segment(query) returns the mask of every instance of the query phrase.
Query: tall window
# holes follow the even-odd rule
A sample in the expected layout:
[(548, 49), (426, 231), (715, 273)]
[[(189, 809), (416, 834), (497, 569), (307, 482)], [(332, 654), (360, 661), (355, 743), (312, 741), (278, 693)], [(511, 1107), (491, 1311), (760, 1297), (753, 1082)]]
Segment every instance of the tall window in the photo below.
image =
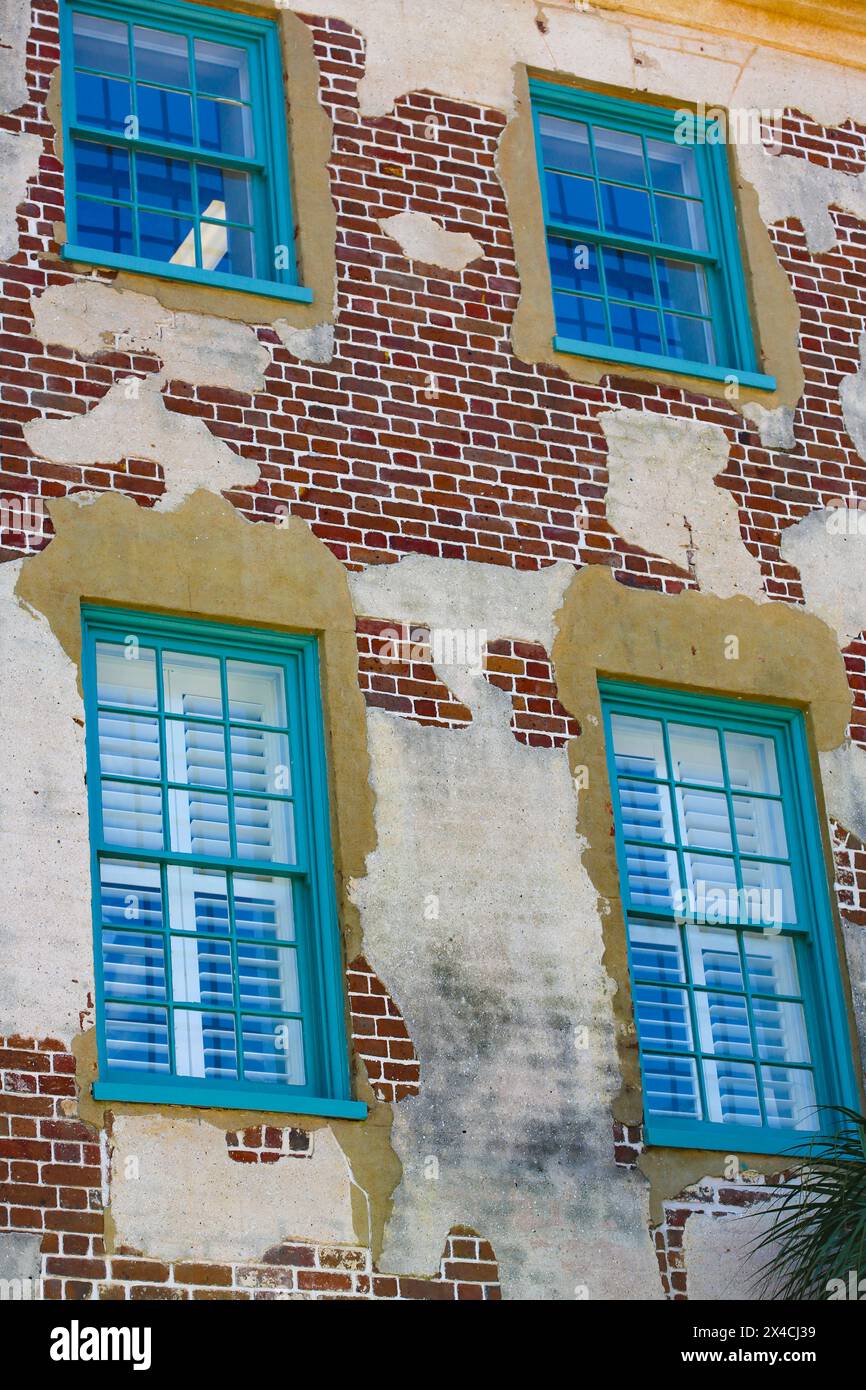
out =
[(691, 115), (533, 80), (531, 87), (558, 349), (590, 357), (667, 369), (721, 380), (733, 374), (744, 384), (772, 389), (776, 383), (757, 369), (725, 146), (708, 142), (706, 123)]
[(334, 907), (326, 780), (315, 640), (89, 607), (84, 611), (84, 668), (96, 939), (100, 1074), (96, 1096), (353, 1115), (365, 1109), (349, 1099), (340, 958)]
[(647, 1133), (651, 1143), (778, 1153), (839, 1123), (821, 1107), (852, 1103), (856, 1097), (846, 1017), (802, 717), (797, 711), (602, 682), (602, 696), (634, 1006), (640, 1052)]
[(68, 235), (67, 258), (309, 301), (311, 293), (297, 286), (279, 38), (274, 22), (174, 0), (152, 0), (140, 4), (106, 0), (63, 0), (61, 17), (64, 135)]

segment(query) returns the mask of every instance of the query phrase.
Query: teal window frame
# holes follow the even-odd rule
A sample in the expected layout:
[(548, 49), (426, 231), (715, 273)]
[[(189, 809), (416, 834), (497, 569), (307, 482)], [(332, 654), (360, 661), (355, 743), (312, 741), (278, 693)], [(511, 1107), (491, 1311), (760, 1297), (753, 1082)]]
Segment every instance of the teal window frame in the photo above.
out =
[[(687, 250), (658, 241), (614, 234), (555, 219), (549, 210), (539, 120), (544, 115), (595, 124), (648, 139), (675, 140), (677, 113), (671, 109), (640, 103), (531, 78), (529, 82), (546, 241), (551, 235), (571, 241), (702, 265), (707, 275), (712, 327), (717, 339), (720, 364), (709, 364), (669, 355), (644, 352), (576, 339), (555, 333), (552, 346), (563, 353), (725, 382), (735, 379), (741, 386), (770, 391), (776, 388), (775, 378), (759, 370), (741, 252), (734, 199), (725, 145), (709, 142), (716, 137), (709, 121), (695, 113), (691, 126), (697, 137), (693, 146), (706, 223), (707, 251)], [(599, 180), (594, 161), (592, 178)], [(611, 298), (603, 293), (605, 305)]]
[[(82, 656), (90, 838), (99, 1077), (92, 1087), (95, 1099), (243, 1109), (363, 1119), (368, 1106), (351, 1097), (348, 1059), (346, 997), (334, 878), (324, 726), (320, 690), (318, 640), (313, 634), (275, 632), (214, 622), (82, 604)], [(191, 1077), (126, 1070), (109, 1066), (105, 1032), (107, 992), (103, 966), (100, 867), (103, 860), (146, 862), (159, 867), (163, 910), (161, 931), (167, 978), (166, 1008), (170, 1055), (174, 1056), (170, 959), (170, 929), (166, 875), (170, 864), (287, 878), (304, 900), (297, 922), (297, 943), (302, 949), (300, 1010), (303, 1021), (305, 1080), (303, 1085)], [(166, 723), (161, 651), (215, 657), (220, 661), (223, 713), (213, 724), (222, 726), (227, 748), (229, 713), (226, 660), (269, 663), (284, 672), (296, 849), (294, 865), (125, 847), (105, 841), (103, 825), (98, 719), (100, 708), (116, 713), (119, 706), (97, 701), (96, 643), (122, 644), (131, 639), (156, 650), (158, 713), (161, 756), (160, 782), (164, 825), (168, 826), (167, 801)], [(232, 944), (235, 1034), (240, 1073), (243, 1056), (236, 950)], [(230, 941), (235, 942), (233, 893), (229, 891)], [(231, 759), (227, 759), (229, 802), (232, 789)], [(263, 1016), (282, 1017), (283, 1013), (265, 1010)], [(138, 719), (146, 710), (125, 711)], [(256, 1011), (246, 1004), (244, 1014)]]
[[(678, 828), (667, 722), (772, 738), (775, 749), (798, 921), (781, 924), (781, 933), (793, 939), (814, 1075), (817, 1110), (814, 1130), (736, 1124), (706, 1120), (654, 1116), (644, 1107), (645, 1140), (650, 1145), (757, 1154), (793, 1154), (804, 1151), (840, 1127), (839, 1107), (859, 1111), (861, 1099), (854, 1066), (854, 1046), (842, 976), (804, 716), (799, 709), (602, 678), (599, 682), (621, 896), (627, 934), (629, 918), (662, 925), (676, 921), (682, 934), (686, 913), (655, 912), (631, 903), (611, 717), (618, 713), (663, 721), (668, 776), (665, 780), (671, 793), (680, 878), (683, 883), (683, 841)], [(692, 1053), (697, 1056), (703, 1052), (691, 1002)], [(760, 929), (745, 921), (720, 926), (723, 931), (752, 933)], [(632, 991), (637, 984), (632, 949), (628, 941), (629, 973)], [(695, 994), (688, 957), (683, 953), (690, 1001)], [(743, 968), (743, 990), (751, 1008), (752, 987)], [(642, 1083), (644, 1075), (644, 1047), (638, 1035)], [(720, 737), (726, 782), (730, 787), (723, 741)], [(696, 1063), (701, 1090), (703, 1069)], [(719, 792), (718, 785), (703, 790)]]
[[(313, 292), (298, 283), (282, 63), (277, 22), (179, 0), (60, 0), (61, 86), (67, 238), (60, 252), (65, 260), (306, 303), (313, 302)], [(80, 122), (77, 117), (72, 19), (75, 12), (126, 23), (130, 45), (132, 107), (137, 103), (131, 37), (134, 24), (184, 35), (190, 48), (195, 38), (242, 47), (248, 57), (255, 156), (251, 157), (221, 153), (196, 145), (144, 139)], [(252, 219), (259, 273), (253, 277), (182, 265), (87, 246), (78, 235), (76, 175), (72, 141), (80, 138), (111, 147), (256, 175)], [(136, 198), (134, 180), (131, 195), (133, 234), (137, 236)], [(286, 247), (285, 266), (276, 266), (276, 247)], [(260, 275), (263, 264), (273, 266), (273, 280)], [(195, 67), (191, 62), (191, 81), (195, 84)], [(195, 89), (193, 85), (192, 108), (195, 112)], [(197, 244), (199, 222), (194, 221)], [(110, 197), (95, 201), (111, 204)]]

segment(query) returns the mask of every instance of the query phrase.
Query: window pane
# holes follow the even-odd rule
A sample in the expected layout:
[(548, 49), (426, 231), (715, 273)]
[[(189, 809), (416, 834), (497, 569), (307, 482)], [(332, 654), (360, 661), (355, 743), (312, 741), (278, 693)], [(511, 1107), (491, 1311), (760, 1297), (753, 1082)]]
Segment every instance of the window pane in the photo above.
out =
[(696, 986), (705, 986), (710, 989), (744, 991), (738, 935), (735, 931), (694, 925), (689, 925), (686, 930), (692, 979)]
[(628, 930), (631, 949), (632, 970), (635, 977), (652, 982), (668, 984), (685, 981), (680, 932), (678, 928), (672, 926), (630, 922)]
[(691, 1058), (680, 1058), (650, 1054), (643, 1057), (643, 1077), (644, 1103), (648, 1114), (673, 1118), (701, 1119), (701, 1106), (695, 1064)]
[(159, 725), (156, 719), (141, 718), (124, 714), (100, 713), (98, 720), (98, 740), (100, 765), (102, 774), (159, 780), (161, 772), (159, 737)]
[(135, 931), (120, 931), (105, 929), (102, 934), (102, 954), (104, 987), (106, 995), (145, 1000), (166, 1000), (166, 977), (164, 955), (164, 938), (160, 935), (150, 935)]
[(789, 937), (756, 935), (751, 933), (744, 933), (743, 938), (751, 992), (777, 995), (799, 996), (800, 992), (794, 944)]
[(733, 849), (727, 798), (723, 793), (714, 793), (678, 788), (676, 794), (680, 835), (683, 843), (692, 846), (729, 852)]
[(637, 716), (614, 713), (611, 717), (611, 728), (616, 758), (616, 772), (633, 777), (667, 777), (667, 772), (661, 722)]
[(200, 228), (202, 264), (205, 269), (219, 270), (223, 273), (254, 277), (256, 273), (255, 245), (252, 231), (228, 227), (214, 223), (202, 222)]
[(232, 728), (231, 735), (232, 776), (235, 791), (252, 791), (261, 794), (269, 793), (283, 795), (291, 795), (291, 780), (288, 739), (286, 735), (269, 733), (245, 728)]
[(768, 1124), (775, 1128), (795, 1128), (808, 1131), (817, 1128), (820, 1122), (815, 1094), (814, 1081), (811, 1071), (786, 1069), (775, 1067), (764, 1067), (763, 1072), (764, 1090)]
[(129, 58), (127, 26), (122, 23), (83, 13), (74, 13), (72, 18), (74, 58), (76, 66), (91, 68), (103, 73), (125, 76), (129, 74)]
[(619, 782), (619, 797), (621, 810), (623, 835), (627, 838), (641, 839), (672, 844), (675, 840), (669, 790), (665, 785), (643, 782), (619, 780)]
[(645, 1048), (656, 1048), (673, 1051), (692, 1051), (693, 1045), (687, 992), (683, 989), (636, 984), (633, 991), (635, 1014), (641, 1044)]
[(704, 1073), (710, 1119), (717, 1122), (754, 1126), (760, 1126), (762, 1122), (755, 1069), (752, 1065), (736, 1061), (720, 1061), (704, 1061)]
[(76, 204), (77, 236), (81, 244), (89, 248), (123, 254), (133, 254), (132, 210), (127, 207), (103, 204), (78, 198)]
[(174, 1013), (174, 1035), (177, 1073), (181, 1075), (203, 1077), (210, 1079), (235, 1079), (237, 1075), (237, 1056), (236, 1052), (234, 1018), (227, 1014), (209, 1013), (179, 1008)]
[(732, 800), (738, 845), (741, 852), (765, 855), (777, 858), (787, 858), (788, 850), (781, 802), (735, 796)]
[(693, 200), (670, 197), (660, 194), (655, 197), (655, 205), (659, 240), (668, 245), (701, 250), (707, 250), (707, 243), (703, 209), (701, 203)]
[(172, 262), (178, 264), (194, 264), (194, 242), (192, 221), (141, 211), (138, 215), (140, 256), (160, 262)]
[(133, 31), (137, 80), (144, 82), (151, 82), (170, 87), (191, 88), (186, 37), (180, 34), (136, 26)]
[(610, 304), (610, 313), (612, 340), (615, 345), (633, 351), (653, 353), (660, 353), (662, 346), (661, 332), (658, 313), (653, 310), (615, 303)]
[(592, 174), (592, 163), (587, 128), (585, 123), (543, 115), (539, 119), (543, 161), (546, 167), (555, 167), (575, 173)]
[(263, 663), (229, 660), (226, 664), (227, 685), (229, 700), (229, 716), (232, 721), (262, 723), (284, 728), (287, 724), (285, 689), (285, 674), (282, 667)]
[(253, 156), (252, 116), (249, 107), (200, 97), (198, 103), (199, 144), (204, 149), (210, 149), (237, 156)]
[(798, 919), (794, 896), (791, 872), (787, 866), (744, 860), (741, 865), (744, 889), (744, 919), (753, 924), (759, 924), (767, 927), (780, 926), (784, 923), (796, 923)]
[(195, 717), (222, 718), (222, 705), (220, 663), (218, 659), (193, 653), (173, 652), (166, 651), (163, 655), (163, 675), (166, 711)]
[(627, 878), (631, 901), (634, 906), (657, 911), (669, 911), (675, 908), (675, 898), (680, 886), (675, 852), (628, 844), (625, 849)]
[(242, 1029), (244, 1056), (244, 1071), (246, 1079), (253, 1082), (303, 1085), (305, 1078), (302, 1025), (299, 1020), (270, 1019), (242, 1016)]
[(224, 936), (229, 935), (229, 912), (226, 874), (219, 870), (170, 865), (166, 869), (169, 910), (170, 930)]
[(695, 1006), (700, 1034), (700, 1045), (703, 1052), (720, 1056), (752, 1057), (753, 1051), (748, 1012), (745, 996), (716, 993), (705, 993), (698, 991), (695, 995)]
[(98, 145), (90, 141), (73, 141), (77, 193), (123, 201), (131, 200), (130, 164), (128, 151), (113, 147)]
[(105, 1007), (105, 1034), (108, 1065), (112, 1068), (138, 1071), (143, 1074), (151, 1072), (166, 1073), (170, 1068), (166, 1010), (132, 1005), (108, 1003)]
[(684, 262), (667, 260), (661, 258), (656, 261), (661, 302), (664, 307), (691, 314), (709, 315), (710, 311), (705, 274), (701, 267)]
[(599, 299), (558, 293), (554, 295), (554, 302), (557, 331), (563, 336), (582, 341), (606, 344), (608, 339), (603, 302)]
[(193, 141), (191, 98), (185, 94), (137, 84), (139, 131), (143, 138), (156, 139), (175, 144), (190, 145)]
[(252, 201), (252, 184), (248, 174), (230, 172), (211, 165), (197, 164), (198, 202), (200, 214), (210, 219), (225, 220), (251, 226), (254, 220)]
[(258, 798), (236, 797), (234, 803), (237, 836), (238, 858), (290, 864), (295, 862), (294, 810), (291, 804)]
[(555, 237), (548, 237), (548, 247), (552, 282), (555, 289), (599, 296), (601, 292), (596, 247)]
[(225, 744), (223, 726), (219, 724), (178, 720), (166, 721), (166, 752), (169, 780), (177, 782), (224, 789), (226, 783)]
[(638, 135), (595, 126), (593, 132), (599, 178), (645, 186), (646, 180), (641, 139)]
[(611, 233), (651, 239), (653, 234), (650, 210), (649, 195), (641, 190), (612, 184), (602, 183), (600, 187), (604, 228)]
[(724, 784), (718, 734), (714, 729), (671, 723), (668, 729), (674, 780), (697, 783), (712, 786)]
[(186, 161), (163, 158), (139, 153), (136, 157), (137, 194), (139, 203), (192, 215), (194, 210), (192, 192), (191, 167)]
[(698, 854), (687, 853), (684, 858), (691, 911), (711, 921), (726, 920), (739, 921), (741, 912), (741, 904), (738, 892), (734, 860), (723, 856), (702, 856)]
[(101, 790), (102, 802), (103, 832), (105, 843), (110, 845), (125, 846), (153, 851), (163, 849), (163, 830), (161, 793), (158, 787), (139, 786), (115, 782), (103, 782)]
[(178, 852), (210, 857), (229, 857), (231, 852), (227, 800), (225, 796), (203, 792), (190, 792), (170, 789), (168, 796), (171, 825), (171, 848)]
[(614, 298), (646, 303), (653, 303), (655, 298), (650, 257), (644, 255), (607, 248), (603, 251), (606, 288), (608, 295)]
[(761, 1060), (779, 1063), (784, 1062), (809, 1063), (811, 1059), (807, 1037), (804, 1010), (801, 1004), (759, 998), (752, 1001), (752, 1008), (759, 1054)]
[(234, 1002), (233, 968), (230, 942), (226, 941), (187, 937), (171, 937), (172, 986), (173, 998), (178, 1001), (202, 1004), (209, 1007), (232, 1009)]
[(210, 96), (221, 97), (237, 101), (250, 101), (250, 89), (247, 55), (244, 49), (206, 40), (196, 39), (194, 44), (197, 88), (199, 92)]
[(244, 937), (261, 941), (294, 941), (295, 931), (291, 883), (288, 879), (236, 874), (234, 878), (234, 899), (236, 932), (239, 938)]
[(688, 147), (655, 139), (647, 139), (647, 152), (653, 186), (656, 190), (695, 197), (701, 196), (695, 155), (693, 150)]
[(716, 362), (716, 357), (710, 325), (707, 321), (666, 314), (665, 323), (669, 355), (688, 361), (712, 364)]
[(599, 224), (594, 181), (583, 177), (574, 177), (566, 174), (547, 172), (545, 176), (547, 189), (548, 213), (551, 218), (558, 221), (574, 223), (592, 228), (597, 228)]
[(130, 85), (125, 81), (78, 72), (75, 76), (76, 106), (78, 122), (112, 131), (123, 131), (132, 110)]
[(770, 793), (778, 795), (780, 791), (774, 741), (770, 738), (737, 732), (727, 731), (724, 736), (730, 781), (733, 789)]
[(140, 647), (136, 641), (122, 644), (118, 643), (100, 642), (96, 644), (97, 694), (98, 702), (146, 709), (156, 709), (157, 703), (155, 652), (151, 649)]
[(240, 1006), (245, 1009), (263, 1011), (296, 1013), (301, 1010), (296, 949), (239, 940), (237, 950)]
[(147, 864), (103, 859), (100, 865), (101, 918), (105, 925), (136, 927), (146, 930), (161, 928), (163, 923), (160, 867)]

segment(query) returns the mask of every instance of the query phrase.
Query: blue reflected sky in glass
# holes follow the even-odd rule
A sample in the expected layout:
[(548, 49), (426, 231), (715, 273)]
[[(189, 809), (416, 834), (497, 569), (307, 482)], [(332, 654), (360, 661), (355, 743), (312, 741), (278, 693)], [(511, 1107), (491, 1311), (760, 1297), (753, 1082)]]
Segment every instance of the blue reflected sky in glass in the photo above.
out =
[(170, 91), (137, 83), (137, 109), (140, 136), (144, 139), (154, 139), (176, 144), (193, 145), (192, 109), (190, 96), (184, 93)]
[(74, 140), (73, 144), (77, 193), (121, 201), (131, 201), (130, 158), (128, 151), (112, 146), (103, 146), (91, 141)]
[(131, 88), (128, 82), (118, 79), (77, 72), (75, 76), (76, 104), (78, 121), (85, 125), (97, 126), (109, 131), (123, 131), (127, 120), (132, 112)]
[(76, 201), (76, 210), (78, 235), (85, 244), (95, 249), (125, 254), (133, 254), (132, 210), (128, 207), (92, 201), (79, 197)]
[(138, 200), (142, 205), (193, 215), (192, 166), (185, 161), (138, 153), (136, 157), (136, 176)]

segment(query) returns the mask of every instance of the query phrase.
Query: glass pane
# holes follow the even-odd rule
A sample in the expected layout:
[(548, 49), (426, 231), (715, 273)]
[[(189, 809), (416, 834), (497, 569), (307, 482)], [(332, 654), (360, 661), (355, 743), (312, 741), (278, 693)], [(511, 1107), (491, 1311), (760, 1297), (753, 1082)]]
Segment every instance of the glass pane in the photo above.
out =
[(227, 797), (216, 794), (170, 790), (168, 794), (171, 829), (171, 848), (176, 851), (201, 856), (227, 858), (231, 853)]
[(187, 937), (171, 937), (172, 988), (173, 999), (184, 1002), (200, 1003), (206, 1006), (232, 1009), (234, 1001), (233, 970), (230, 942), (226, 941)]
[(593, 132), (599, 178), (645, 186), (646, 180), (641, 139), (638, 135), (622, 131), (607, 129), (595, 126)]
[(91, 249), (132, 255), (134, 247), (131, 209), (123, 206), (103, 204), (78, 198), (76, 204), (77, 238), (81, 244)]
[(163, 672), (165, 707), (168, 712), (195, 717), (222, 718), (222, 705), (220, 664), (218, 659), (193, 653), (165, 652), (163, 656)]
[(675, 843), (669, 791), (666, 785), (620, 780), (619, 793), (623, 834), (627, 838), (643, 839), (655, 842)]
[(234, 791), (251, 791), (263, 794), (291, 795), (291, 781), (288, 738), (283, 734), (267, 733), (245, 728), (232, 728), (231, 735), (232, 772)]
[(256, 943), (246, 940), (239, 940), (237, 949), (240, 1000), (241, 1008), (274, 1012), (300, 1012), (300, 1000), (296, 949)]
[(251, 180), (247, 174), (230, 172), (211, 165), (197, 164), (198, 202), (200, 214), (210, 219), (223, 220), (252, 226), (254, 221)]
[(98, 145), (90, 141), (75, 140), (73, 144), (77, 190), (79, 194), (124, 201), (131, 200), (130, 164), (128, 152), (114, 147)]
[(616, 713), (611, 716), (611, 728), (614, 746), (617, 773), (631, 777), (667, 777), (662, 729), (660, 721)]
[(649, 1114), (679, 1118), (702, 1119), (699, 1091), (694, 1061), (690, 1058), (681, 1058), (645, 1054), (642, 1065), (644, 1103)]
[(753, 993), (799, 997), (800, 992), (794, 943), (787, 937), (761, 936), (744, 932), (743, 937), (750, 988)]
[(153, 851), (163, 849), (163, 833), (161, 791), (158, 786), (140, 786), (114, 782), (103, 782), (101, 790), (104, 841), (109, 845), (126, 846)]
[(168, 720), (166, 724), (166, 752), (169, 781), (223, 789), (226, 785), (225, 741), (223, 726), (215, 723), (194, 722), (186, 720)]
[(118, 79), (106, 78), (78, 72), (75, 76), (76, 107), (78, 123), (92, 125), (111, 131), (123, 131), (132, 110), (131, 92), (129, 83)]
[(196, 263), (192, 221), (141, 211), (138, 215), (139, 231), (139, 253), (142, 257), (160, 262), (190, 265)]
[(138, 153), (136, 157), (137, 194), (139, 203), (190, 215), (194, 212), (192, 192), (191, 165), (185, 161), (165, 158)]
[(271, 1019), (242, 1016), (242, 1030), (244, 1054), (244, 1072), (247, 1080), (264, 1083), (278, 1083), (301, 1086), (305, 1080), (302, 1025), (299, 1020)]
[(774, 743), (771, 738), (728, 731), (724, 736), (731, 788), (739, 790), (762, 792), (778, 795), (780, 791)]
[(237, 1077), (237, 1061), (234, 1019), (231, 1015), (200, 1012), (195, 1010), (179, 1009), (174, 1012), (174, 1035), (177, 1073), (181, 1075), (203, 1077), (211, 1079), (232, 1079)]
[(631, 901), (634, 906), (654, 910), (672, 910), (679, 895), (679, 878), (675, 852), (628, 844), (625, 849), (628, 885)]
[(751, 1002), (760, 1059), (766, 1061), (780, 1063), (786, 1062), (807, 1063), (811, 1061), (804, 1011), (801, 1004), (758, 998)]
[(659, 240), (667, 245), (701, 250), (707, 250), (707, 243), (703, 209), (700, 202), (689, 199), (671, 197), (661, 194), (655, 196), (655, 205)]
[(600, 187), (603, 215), (603, 224), (606, 230), (613, 233), (651, 239), (653, 234), (650, 210), (649, 195), (644, 191), (612, 184), (601, 183)]
[(738, 844), (741, 852), (767, 855), (777, 858), (786, 858), (788, 853), (782, 806), (780, 802), (734, 796), (732, 800)]
[(611, 302), (610, 312), (612, 340), (615, 345), (633, 351), (651, 353), (660, 353), (662, 346), (661, 330), (658, 313), (653, 310), (638, 308)]
[[(228, 232), (224, 225), (218, 224), (200, 223), (199, 228), (199, 235), (201, 247), (201, 254), (200, 258), (202, 267), (208, 269), (213, 269), (220, 267), (225, 270), (225, 260), (228, 250)], [(192, 259), (186, 259), (194, 254), (194, 247), (184, 248), (184, 263), (193, 264)]]
[(709, 316), (710, 310), (705, 273), (702, 267), (679, 261), (673, 261), (660, 258), (656, 261), (661, 301), (664, 307), (674, 309), (685, 313)]
[(166, 90), (137, 83), (137, 98), (140, 135), (144, 138), (157, 139), (174, 144), (189, 145), (193, 144), (193, 133), (191, 99), (189, 95)]
[(158, 1072), (164, 1073), (170, 1070), (167, 1021), (165, 1009), (108, 1003), (105, 1007), (105, 1033), (108, 1064), (110, 1068), (138, 1071), (142, 1073)]
[(599, 226), (596, 199), (595, 184), (592, 180), (549, 171), (545, 174), (549, 217), (557, 221), (570, 222), (594, 228)]
[(236, 797), (234, 802), (238, 853), (239, 858), (252, 861), (265, 861), (277, 863), (295, 863), (294, 811), (290, 803), (254, 798)]
[(677, 1051), (692, 1050), (692, 1039), (687, 992), (683, 989), (649, 986), (638, 984), (633, 989), (635, 1014), (640, 1041), (644, 1048), (658, 1048)]
[(75, 12), (72, 19), (74, 56), (75, 65), (95, 69), (101, 72), (125, 76), (129, 74), (129, 54), (126, 24), (83, 13)]
[(703, 1062), (709, 1117), (716, 1122), (760, 1126), (762, 1122), (755, 1069), (752, 1065), (736, 1061), (718, 1061)]
[(687, 361), (711, 364), (715, 363), (716, 357), (711, 327), (707, 320), (665, 314), (665, 329), (669, 354)]
[(784, 923), (795, 924), (798, 919), (793, 889), (793, 883), (790, 869), (786, 866), (743, 860), (741, 865), (744, 893), (743, 918), (750, 923), (770, 928), (779, 927)]
[(199, 133), (199, 144), (202, 148), (238, 156), (253, 156), (253, 140), (251, 112), (249, 107), (200, 97), (197, 102)]
[(690, 910), (703, 921), (711, 923), (722, 921), (739, 921), (741, 913), (741, 904), (738, 892), (734, 859), (730, 858), (687, 853), (684, 857)]
[(696, 986), (705, 986), (710, 989), (744, 991), (744, 985), (738, 939), (738, 933), (731, 930), (720, 930), (692, 924), (686, 928), (692, 980)]
[(218, 270), (225, 274), (241, 275), (252, 278), (256, 275), (255, 239), (252, 231), (225, 226), (215, 223), (202, 222), (200, 228), (202, 264), (205, 269)]
[(724, 1056), (740, 1056), (751, 1057), (753, 1051), (745, 996), (698, 992), (694, 998), (700, 1036), (700, 1044), (702, 1052)]
[(234, 878), (234, 899), (236, 932), (239, 938), (245, 937), (259, 941), (294, 941), (295, 932), (291, 881), (286, 879), (236, 874)]
[(718, 734), (714, 729), (671, 723), (668, 731), (674, 779), (678, 781), (698, 783), (711, 786), (722, 786), (724, 782)]
[(133, 34), (137, 79), (142, 82), (151, 82), (172, 87), (190, 88), (187, 38), (183, 35), (144, 27), (134, 26)]
[(677, 788), (676, 795), (681, 842), (690, 846), (729, 852), (733, 849), (727, 798), (723, 793), (714, 793), (682, 788)]
[(97, 642), (96, 646), (97, 696), (98, 702), (145, 709), (157, 709), (156, 673), (156, 655), (152, 649), (140, 647), (136, 640), (126, 643)]
[(557, 289), (599, 296), (601, 292), (596, 247), (555, 237), (548, 237), (548, 250), (552, 284)]
[(603, 253), (606, 286), (608, 295), (614, 298), (646, 303), (653, 303), (655, 298), (650, 257), (644, 255), (605, 248)]
[(230, 720), (260, 723), (287, 728), (285, 689), (285, 675), (282, 667), (260, 663), (229, 660), (226, 665)]
[(774, 1067), (764, 1067), (763, 1078), (767, 1123), (773, 1127), (798, 1129), (808, 1131), (816, 1129), (820, 1122), (812, 1072), (807, 1070), (797, 1070)]
[(202, 94), (238, 101), (250, 101), (250, 91), (247, 54), (243, 49), (197, 38), (194, 42), (197, 90)]
[(577, 340), (604, 344), (608, 343), (608, 337), (602, 300), (556, 293), (554, 299), (556, 326), (559, 334)]
[(683, 982), (685, 977), (682, 959), (680, 931), (677, 927), (630, 922), (629, 927), (632, 972), (635, 978), (665, 984)]
[(102, 954), (105, 995), (145, 1000), (152, 999), (164, 1000), (166, 996), (166, 980), (164, 956), (164, 938), (160, 935), (150, 935), (135, 931), (118, 931), (107, 929), (102, 932)]
[(539, 121), (543, 161), (546, 167), (555, 167), (575, 173), (592, 174), (592, 163), (589, 145), (587, 127), (584, 123), (550, 116), (541, 115)]
[(170, 865), (167, 869), (167, 884), (170, 928), (175, 931), (229, 935), (229, 913), (226, 875), (223, 871)]
[(100, 865), (100, 889), (102, 922), (107, 925), (118, 925), (152, 930), (162, 926), (162, 896), (159, 866), (123, 861), (103, 860)]
[(160, 776), (159, 724), (156, 719), (102, 712), (98, 718), (98, 740), (100, 767), (103, 774), (159, 780)]
[(693, 150), (684, 146), (648, 138), (646, 144), (652, 182), (656, 190), (695, 197), (700, 196), (700, 189), (695, 154)]

